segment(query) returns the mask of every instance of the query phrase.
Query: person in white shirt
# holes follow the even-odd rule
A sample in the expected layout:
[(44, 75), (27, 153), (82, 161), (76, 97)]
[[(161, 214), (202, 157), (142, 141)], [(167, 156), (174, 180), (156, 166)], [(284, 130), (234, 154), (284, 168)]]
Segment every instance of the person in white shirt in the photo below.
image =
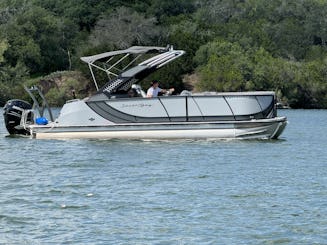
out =
[(167, 89), (163, 89), (159, 87), (159, 82), (157, 80), (153, 80), (155, 81), (152, 81), (152, 85), (147, 91), (147, 96), (148, 98), (157, 97), (159, 92), (164, 93), (166, 93), (168, 90), (170, 93), (174, 91), (174, 88)]

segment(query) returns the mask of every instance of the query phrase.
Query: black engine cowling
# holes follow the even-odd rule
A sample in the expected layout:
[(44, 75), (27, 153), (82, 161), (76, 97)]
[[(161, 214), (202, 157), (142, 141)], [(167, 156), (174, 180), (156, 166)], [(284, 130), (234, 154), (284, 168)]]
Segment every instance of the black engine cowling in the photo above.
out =
[[(8, 100), (3, 109), (3, 111), (5, 124), (7, 129), (10, 134), (14, 134), (27, 135), (30, 133), (23, 128), (19, 127), (21, 121), (23, 110), (27, 110), (32, 109), (32, 106), (28, 102), (21, 100), (18, 99)], [(32, 121), (34, 116), (30, 112), (27, 118), (27, 121)]]

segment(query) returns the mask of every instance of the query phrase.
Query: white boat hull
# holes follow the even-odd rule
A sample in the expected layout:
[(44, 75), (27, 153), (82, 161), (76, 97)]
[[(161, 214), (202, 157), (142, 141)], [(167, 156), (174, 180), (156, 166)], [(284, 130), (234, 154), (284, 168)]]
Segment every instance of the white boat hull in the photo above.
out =
[(282, 133), (287, 123), (286, 117), (277, 117), (272, 119), (265, 119), (246, 121), (207, 122), (189, 123), (185, 122), (177, 123), (162, 123), (140, 124), (122, 124), (102, 126), (93, 126), (91, 127), (85, 126), (63, 127), (49, 124), (45, 126), (35, 125), (30, 125), (28, 128), (33, 138), (42, 139), (79, 139), (83, 138), (92, 139), (207, 139), (211, 138), (216, 139), (275, 139)]
[[(141, 47), (137, 46), (124, 50), (113, 51), (80, 58), (88, 64), (98, 92), (83, 100), (75, 99), (66, 102), (55, 120), (48, 106), (50, 120), (44, 117), (44, 110), (39, 105), (48, 105), (43, 94), (33, 87), (29, 89), (25, 88), (34, 102), (33, 106), (22, 100), (11, 100), (7, 102), (4, 111), (4, 118), (7, 129), (10, 134), (29, 135), (34, 138), (58, 139), (62, 138), (119, 139), (204, 139), (208, 138), (223, 139), (276, 139), (283, 131), (287, 123), (286, 117), (277, 117), (276, 98), (275, 92), (271, 91), (229, 92), (220, 93), (210, 92), (195, 94), (185, 91), (178, 95), (147, 98), (146, 94), (137, 83), (153, 72), (184, 54), (184, 50), (175, 50), (171, 47)], [(98, 88), (93, 67), (107, 74), (110, 79), (102, 88)], [(37, 101), (37, 97), (42, 98), (42, 104)], [(37, 96), (33, 95), (34, 91), (38, 92)], [(125, 64), (127, 57), (129, 64)], [(116, 74), (118, 69), (122, 73)], [(145, 60), (139, 57), (144, 56)]]

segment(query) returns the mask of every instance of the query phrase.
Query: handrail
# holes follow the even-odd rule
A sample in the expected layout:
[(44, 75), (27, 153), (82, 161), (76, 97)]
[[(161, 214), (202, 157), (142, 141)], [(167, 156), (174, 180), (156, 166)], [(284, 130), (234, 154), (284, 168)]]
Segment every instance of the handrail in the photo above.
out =
[[(27, 88), (24, 84), (24, 88), (28, 94), (29, 94), (33, 101), (33, 107), (32, 105), (33, 110), (37, 109), (41, 117), (43, 117), (44, 113), (44, 110), (47, 109), (50, 117), (51, 122), (52, 121), (54, 121), (54, 118), (50, 107), (45, 97), (39, 88), (36, 86), (35, 85), (30, 88)], [(40, 97), (41, 97), (42, 101), (42, 106), (41, 106), (36, 98), (33, 93), (35, 90)]]

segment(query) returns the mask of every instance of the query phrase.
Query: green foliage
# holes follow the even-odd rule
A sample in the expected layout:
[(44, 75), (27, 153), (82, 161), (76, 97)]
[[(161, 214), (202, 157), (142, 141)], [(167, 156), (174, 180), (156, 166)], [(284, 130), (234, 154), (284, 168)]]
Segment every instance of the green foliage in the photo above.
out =
[(148, 11), (149, 12), (155, 16), (162, 22), (166, 21), (166, 18), (173, 16), (178, 16), (178, 15), (191, 13), (195, 10), (195, 6), (192, 0), (178, 0), (180, 1), (172, 0), (164, 0), (166, 1), (158, 0), (153, 0)]
[(17, 63), (15, 67), (7, 66), (0, 66), (0, 103), (2, 104), (9, 99), (13, 98), (14, 97), (20, 97), (23, 92), (23, 88), (21, 85), (22, 81), (24, 81), (28, 75), (28, 72), (26, 67), (21, 63)]
[(156, 19), (153, 17), (147, 18), (142, 14), (135, 11), (129, 8), (122, 7), (117, 9), (113, 12), (108, 15), (102, 17), (96, 24), (91, 34), (89, 44), (91, 46), (106, 46), (110, 45), (116, 48), (121, 49), (125, 49), (133, 45), (153, 45), (158, 38), (160, 33), (160, 29), (156, 25)]
[(5, 51), (6, 51), (8, 47), (8, 43), (7, 40), (1, 40), (0, 43), (0, 64), (4, 61), (4, 57), (3, 55)]
[(7, 100), (13, 97), (11, 96), (15, 96), (19, 97), (22, 93), (23, 88), (20, 85), (22, 80), (23, 80), (27, 77), (28, 73), (27, 69), (21, 62), (17, 63), (14, 67), (7, 65), (4, 62), (4, 54), (7, 50), (9, 47), (8, 43), (6, 40), (2, 40), (1, 42), (0, 40), (0, 104), (4, 104), (6, 100)]
[(10, 65), (15, 66), (17, 62), (21, 62), (25, 64), (32, 73), (47, 73), (54, 69), (63, 69), (67, 68), (68, 61), (66, 53), (67, 47), (67, 39), (71, 38), (71, 33), (75, 32), (73, 28), (67, 29), (65, 25), (56, 17), (50, 12), (40, 7), (34, 6), (23, 9), (0, 29), (5, 29), (7, 38), (10, 44), (10, 48), (6, 51), (5, 56), (7, 61)]
[[(81, 63), (79, 57), (87, 55), (128, 47), (134, 45), (148, 45), (165, 46), (170, 43), (177, 49), (182, 49), (187, 52), (182, 59), (175, 61), (143, 81), (145, 85), (153, 78), (160, 80), (162, 87), (175, 87), (179, 92), (185, 88), (182, 79), (185, 74), (196, 74), (200, 79), (196, 84), (197, 90), (234, 91), (257, 90), (274, 90), (283, 101), (297, 108), (327, 108), (326, 89), (327, 21), (325, 17), (327, 10), (327, 2), (320, 0), (278, 0), (274, 1), (256, 0), (239, 1), (223, 0), (206, 0), (202, 1), (188, 0), (174, 1), (146, 0), (126, 1), (118, 0), (104, 1), (82, 0), (71, 1), (57, 0), (1, 0), (0, 5), (0, 102), (16, 96), (21, 97), (23, 92), (21, 86), (29, 77), (38, 77), (62, 70), (78, 70), (88, 75), (87, 65)], [(69, 98), (67, 87), (84, 87), (85, 83), (76, 83), (66, 78), (65, 85), (50, 89), (47, 94), (53, 103)]]
[[(38, 85), (42, 90), (46, 98), (51, 106), (60, 106), (69, 100), (76, 98), (82, 99), (88, 96), (90, 92), (95, 92), (91, 88), (87, 79), (79, 72), (66, 71), (64, 72), (54, 72), (46, 76), (39, 77), (27, 80), (24, 84), (28, 87), (34, 85)], [(27, 96), (24, 100), (30, 100)]]
[(247, 74), (249, 68), (248, 66), (249, 62), (245, 53), (239, 45), (230, 43), (223, 41), (219, 41), (217, 42), (213, 42), (201, 47), (198, 51), (195, 57), (196, 62), (200, 65), (199, 70), (201, 80), (198, 85), (200, 90), (223, 91), (240, 91), (244, 90), (246, 82)]
[(294, 108), (327, 108), (326, 95), (327, 59), (315, 61), (303, 62), (297, 62), (274, 57), (268, 52), (262, 48), (256, 49), (243, 49), (240, 45), (223, 41), (212, 42), (200, 47), (195, 57), (195, 62), (199, 65), (198, 72), (200, 76), (200, 81), (197, 85), (199, 90), (228, 91), (259, 90), (269, 90), (276, 91), (280, 99)]

